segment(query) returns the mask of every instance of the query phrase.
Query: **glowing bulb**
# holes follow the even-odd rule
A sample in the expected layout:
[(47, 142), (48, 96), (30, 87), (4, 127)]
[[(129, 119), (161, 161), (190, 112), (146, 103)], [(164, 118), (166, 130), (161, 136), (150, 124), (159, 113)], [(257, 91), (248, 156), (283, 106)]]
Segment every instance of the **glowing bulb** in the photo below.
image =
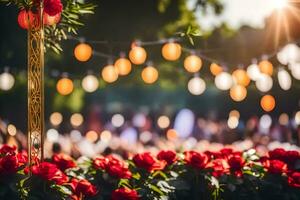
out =
[(247, 90), (244, 86), (240, 85), (237, 85), (233, 86), (230, 90), (230, 96), (233, 100), (238, 102), (242, 101), (246, 98), (247, 94)]
[(82, 43), (80, 44), (79, 44), (75, 47), (74, 51), (74, 55), (77, 60), (83, 62), (87, 61), (91, 58), (92, 54), (92, 48), (89, 44)]
[(258, 80), (259, 77), (261, 73), (258, 65), (256, 64), (252, 64), (248, 66), (247, 70), (247, 74), (251, 80), (255, 81)]
[(290, 89), (292, 84), (292, 80), (290, 75), (287, 71), (283, 69), (279, 69), (278, 74), (278, 80), (280, 87), (284, 90), (288, 90)]
[(236, 84), (241, 85), (246, 87), (247, 86), (250, 84), (250, 79), (246, 71), (242, 69), (239, 69), (235, 70), (232, 74), (233, 79)]
[(7, 72), (5, 72), (1, 74), (0, 77), (0, 89), (6, 91), (10, 90), (14, 85), (15, 81), (14, 77), (9, 73)]
[(279, 121), (280, 125), (286, 126), (287, 124), (288, 126), (289, 121), (289, 117), (286, 113), (282, 113), (279, 117)]
[(93, 143), (97, 141), (98, 137), (98, 133), (96, 131), (92, 130), (90, 132), (89, 130), (86, 134), (86, 139), (91, 142)]
[(290, 65), (292, 77), (293, 76), (295, 79), (300, 80), (300, 63), (294, 63)]
[(268, 74), (266, 75), (272, 76), (273, 72), (273, 64), (267, 60), (262, 60), (264, 61), (259, 62), (259, 66), (261, 73)]
[(180, 44), (174, 42), (170, 42), (163, 45), (162, 50), (162, 55), (166, 60), (173, 61), (178, 60), (181, 55), (181, 48)]
[(206, 88), (206, 84), (205, 84), (204, 80), (198, 77), (195, 77), (191, 79), (188, 83), (188, 89), (191, 94), (196, 95), (200, 95), (204, 92)]
[(102, 76), (103, 80), (109, 83), (115, 82), (118, 78), (118, 73), (116, 69), (113, 65), (109, 65), (105, 66), (102, 70)]
[(132, 122), (135, 127), (139, 127), (140, 128), (145, 126), (146, 122), (146, 118), (144, 114), (142, 113), (137, 113), (139, 114), (135, 114), (132, 120)]
[(125, 120), (123, 116), (120, 114), (116, 114), (112, 116), (111, 122), (114, 127), (120, 127), (124, 124)]
[(71, 79), (67, 78), (64, 78), (60, 79), (57, 83), (56, 87), (59, 94), (60, 93), (62, 95), (70, 95), (68, 94), (72, 93), (74, 87), (73, 82)]
[(265, 74), (261, 74), (256, 82), (256, 86), (259, 91), (263, 92), (267, 92), (272, 89), (273, 85), (273, 81), (271, 77), (269, 75)]
[(62, 114), (58, 112), (55, 112), (51, 114), (50, 117), (50, 122), (53, 126), (57, 126), (61, 124), (63, 120), (63, 118)]
[(131, 63), (128, 59), (124, 58), (120, 58), (117, 60), (116, 61), (114, 65), (115, 66), (118, 73), (118, 74), (122, 76), (127, 75), (130, 73), (132, 68)]
[(160, 116), (157, 121), (158, 126), (162, 129), (164, 129), (168, 127), (169, 127), (170, 123), (170, 119), (166, 116), (162, 115), (164, 116)]
[(186, 57), (184, 61), (184, 67), (188, 72), (193, 73), (197, 72), (201, 69), (202, 65), (202, 61), (201, 58), (195, 55), (191, 55), (187, 57)]
[(75, 113), (71, 116), (70, 120), (70, 124), (71, 122), (72, 126), (76, 127), (81, 126), (84, 120), (83, 116), (79, 113)]
[(217, 64), (216, 63), (212, 63), (210, 66), (210, 70), (213, 75), (216, 76), (222, 72), (223, 72), (223, 68)]
[(300, 111), (298, 111), (295, 115), (295, 123), (298, 125), (300, 125)]
[(227, 122), (227, 124), (230, 129), (234, 129), (238, 127), (239, 121), (240, 120), (236, 117), (233, 116), (229, 117), (229, 118)]
[(235, 110), (232, 110), (231, 112), (230, 110), (229, 117), (233, 117), (240, 118), (240, 114), (239, 111)]
[(138, 46), (134, 46), (130, 51), (129, 53), (129, 57), (132, 63), (138, 65), (142, 64), (146, 61), (147, 55), (147, 54), (144, 48)]
[(272, 121), (272, 117), (271, 119), (270, 115), (266, 114), (264, 115), (260, 118), (259, 125), (262, 129), (269, 129), (271, 127)]
[(9, 135), (14, 136), (16, 135), (17, 131), (16, 127), (12, 124), (9, 124), (7, 127), (7, 131)]
[(99, 85), (99, 82), (97, 77), (93, 75), (87, 75), (87, 76), (83, 78), (82, 83), (82, 88), (87, 92), (92, 92), (96, 91)]
[(112, 133), (110, 131), (106, 130), (105, 130), (101, 132), (100, 136), (100, 140), (105, 142), (109, 142), (110, 141), (112, 137)]
[(218, 89), (223, 90), (229, 90), (233, 84), (233, 80), (231, 75), (229, 73), (225, 72), (222, 72), (216, 76), (215, 79), (215, 84)]
[(157, 69), (151, 66), (146, 66), (148, 67), (144, 68), (141, 75), (142, 75), (142, 78), (145, 83), (150, 84), (154, 83), (158, 78), (159, 74), (158, 76), (158, 72)]
[(261, 103), (260, 101), (261, 106), (264, 111), (269, 112), (273, 110), (275, 108), (276, 102), (274, 97), (270, 95), (266, 95), (261, 98)]
[(169, 129), (166, 134), (168, 140), (173, 140), (177, 139), (178, 135), (176, 130), (174, 129)]

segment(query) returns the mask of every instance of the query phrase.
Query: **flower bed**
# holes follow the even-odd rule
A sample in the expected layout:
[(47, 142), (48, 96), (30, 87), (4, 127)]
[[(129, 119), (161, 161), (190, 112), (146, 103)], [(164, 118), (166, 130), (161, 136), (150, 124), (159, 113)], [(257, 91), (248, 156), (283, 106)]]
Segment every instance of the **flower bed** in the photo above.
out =
[[(25, 164), (27, 160), (26, 152), (17, 153), (15, 148), (4, 145), (0, 150), (0, 199), (47, 199), (51, 200), (62, 199), (70, 199), (74, 200), (91, 199), (133, 200), (140, 199), (257, 199), (300, 199), (300, 154), (296, 151), (287, 151), (283, 149), (277, 149), (270, 151), (266, 156), (260, 157), (256, 155), (255, 150), (249, 150), (245, 152), (236, 152), (231, 149), (223, 149), (219, 152), (202, 152), (188, 151), (181, 153), (170, 151), (161, 151), (155, 156), (148, 152), (137, 154), (125, 161), (116, 155), (101, 156), (91, 159), (83, 158), (76, 162), (69, 155), (57, 154), (50, 159), (29, 168)], [(28, 175), (31, 171), (32, 177)]]

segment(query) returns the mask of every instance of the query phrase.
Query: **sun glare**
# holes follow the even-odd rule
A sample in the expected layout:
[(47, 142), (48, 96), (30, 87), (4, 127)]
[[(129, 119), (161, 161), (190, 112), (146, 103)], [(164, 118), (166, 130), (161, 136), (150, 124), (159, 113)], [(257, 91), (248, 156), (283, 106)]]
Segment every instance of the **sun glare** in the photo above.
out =
[(272, 2), (272, 4), (273, 8), (278, 10), (279, 9), (283, 9), (288, 6), (288, 0), (271, 0)]

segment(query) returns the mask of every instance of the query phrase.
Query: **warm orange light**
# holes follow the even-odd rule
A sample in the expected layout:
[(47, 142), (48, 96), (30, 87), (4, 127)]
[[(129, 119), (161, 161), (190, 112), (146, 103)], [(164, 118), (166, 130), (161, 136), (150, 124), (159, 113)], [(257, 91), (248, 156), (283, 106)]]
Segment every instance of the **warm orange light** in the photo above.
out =
[(247, 95), (247, 90), (244, 86), (240, 85), (237, 85), (233, 86), (230, 90), (230, 97), (235, 101), (239, 102), (245, 99)]
[(232, 75), (236, 84), (238, 84), (246, 87), (247, 86), (250, 84), (250, 80), (249, 76), (248, 76), (246, 71), (242, 69), (238, 69), (234, 71)]
[(184, 61), (184, 66), (187, 71), (191, 73), (195, 73), (199, 71), (200, 70), (202, 66), (202, 62), (201, 58), (195, 55), (191, 55), (187, 57), (186, 57)]
[(147, 55), (147, 54), (144, 48), (138, 46), (134, 46), (134, 48), (133, 46), (129, 53), (129, 58), (133, 64), (139, 65), (144, 63), (146, 61)]
[(146, 66), (148, 67), (144, 68), (141, 75), (142, 75), (142, 78), (145, 83), (150, 84), (154, 83), (158, 78), (159, 74), (158, 76), (158, 72), (157, 69), (151, 66)]
[(262, 97), (260, 102), (261, 106), (264, 111), (269, 112), (273, 110), (275, 108), (276, 102), (274, 97), (270, 95), (266, 95)]
[(175, 140), (176, 139), (178, 135), (176, 130), (174, 129), (169, 129), (166, 134), (168, 140)]
[(102, 70), (102, 76), (103, 80), (109, 83), (115, 82), (118, 78), (118, 73), (116, 69), (113, 65), (109, 65), (105, 66)]
[(56, 88), (59, 94), (60, 93), (62, 95), (67, 95), (71, 93), (72, 93), (74, 87), (73, 85), (73, 81), (71, 79), (67, 78), (63, 78), (59, 80), (56, 85)]
[(74, 51), (74, 55), (76, 59), (82, 62), (88, 61), (91, 58), (92, 54), (92, 47), (88, 44), (84, 43), (80, 43), (82, 44), (78, 44), (75, 48)]
[(213, 75), (216, 76), (222, 72), (223, 72), (223, 68), (217, 64), (216, 63), (212, 63), (210, 66), (210, 70)]
[(130, 73), (132, 68), (131, 63), (128, 59), (124, 58), (120, 58), (117, 60), (116, 61), (114, 65), (116, 68), (119, 75), (126, 75)]
[(273, 72), (273, 67), (272, 63), (266, 60), (264, 60), (259, 63), (259, 67), (261, 72), (266, 74), (272, 76)]
[(178, 60), (181, 55), (181, 48), (180, 44), (173, 42), (168, 42), (170, 43), (166, 43), (162, 48), (162, 55), (166, 60), (173, 61)]

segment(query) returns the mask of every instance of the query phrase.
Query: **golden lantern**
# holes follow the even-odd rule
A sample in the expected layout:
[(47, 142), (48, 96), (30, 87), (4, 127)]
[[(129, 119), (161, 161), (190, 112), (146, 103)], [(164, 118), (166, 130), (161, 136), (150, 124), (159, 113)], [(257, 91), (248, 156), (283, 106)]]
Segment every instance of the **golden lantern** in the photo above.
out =
[(142, 47), (137, 46), (133, 46), (129, 53), (129, 58), (132, 63), (138, 65), (142, 64), (146, 61), (147, 55), (147, 54), (144, 48)]
[(223, 68), (217, 64), (216, 63), (212, 63), (210, 66), (210, 70), (213, 75), (216, 76), (222, 72), (223, 72)]
[(266, 60), (262, 60), (264, 61), (259, 62), (259, 66), (260, 72), (264, 73), (268, 75), (272, 76), (273, 72), (273, 67), (272, 63)]
[(246, 87), (247, 86), (250, 84), (250, 80), (249, 76), (248, 76), (246, 71), (242, 69), (238, 69), (234, 71), (232, 75), (234, 80), (237, 83), (235, 84), (241, 85)]
[(71, 79), (67, 78), (63, 78), (59, 80), (56, 85), (56, 88), (59, 94), (60, 93), (62, 95), (70, 95), (68, 94), (72, 93), (74, 87), (73, 85), (73, 81)]
[(230, 90), (230, 96), (233, 100), (238, 102), (242, 101), (246, 98), (247, 94), (247, 89), (242, 85), (237, 85), (233, 86)]
[(158, 72), (157, 69), (151, 66), (146, 66), (148, 67), (144, 68), (141, 75), (142, 75), (142, 78), (145, 83), (150, 84), (154, 83), (158, 78), (159, 74), (158, 76)]
[(181, 55), (181, 48), (180, 44), (174, 42), (170, 42), (165, 44), (164, 44), (162, 48), (162, 55), (166, 60), (173, 61), (178, 60)]
[(195, 73), (199, 71), (200, 70), (202, 66), (202, 62), (201, 58), (195, 55), (191, 55), (187, 57), (186, 57), (184, 61), (184, 67), (187, 71), (191, 73)]
[(84, 62), (88, 61), (90, 59), (92, 55), (92, 51), (93, 51), (91, 46), (90, 45), (85, 43), (81, 43), (76, 46), (74, 50), (74, 54), (75, 58), (79, 61)]
[(264, 111), (269, 112), (273, 110), (275, 108), (276, 102), (274, 97), (270, 95), (266, 95), (262, 97), (260, 102), (261, 106)]
[(105, 66), (102, 70), (102, 74), (101, 72), (103, 80), (109, 83), (115, 82), (118, 78), (118, 72), (116, 68), (112, 65), (109, 65)]
[(117, 70), (118, 74), (121, 75), (126, 75), (130, 73), (132, 68), (131, 66), (131, 62), (128, 59), (124, 58), (120, 58), (117, 60), (116, 61), (114, 65)]

